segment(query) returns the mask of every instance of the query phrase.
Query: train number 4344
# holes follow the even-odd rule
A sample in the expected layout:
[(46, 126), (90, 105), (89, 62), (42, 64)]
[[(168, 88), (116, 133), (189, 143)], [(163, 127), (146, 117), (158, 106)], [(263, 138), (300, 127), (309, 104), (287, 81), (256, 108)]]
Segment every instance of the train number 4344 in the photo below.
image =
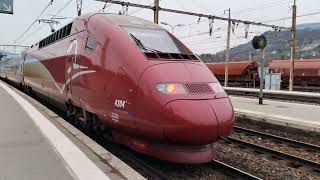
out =
[(120, 100), (115, 100), (114, 105), (119, 108), (125, 108), (125, 105), (126, 101)]

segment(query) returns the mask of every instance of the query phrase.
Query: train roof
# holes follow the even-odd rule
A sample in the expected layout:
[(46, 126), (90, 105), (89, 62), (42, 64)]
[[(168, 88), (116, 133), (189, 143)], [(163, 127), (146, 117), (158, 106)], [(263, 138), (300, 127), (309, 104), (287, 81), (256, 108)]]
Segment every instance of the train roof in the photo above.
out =
[(94, 15), (96, 15), (107, 18), (110, 20), (115, 24), (121, 26), (139, 27), (144, 28), (160, 29), (164, 29), (160, 26), (150, 21), (140, 18), (132, 16), (122, 15), (116, 14), (112, 14), (98, 13)]
[(81, 22), (85, 21), (89, 21), (92, 17), (97, 16), (97, 18), (105, 18), (109, 20), (116, 25), (121, 26), (125, 26), (141, 28), (158, 29), (164, 29), (160, 26), (150, 21), (140, 18), (132, 16), (122, 15), (118, 14), (102, 13), (89, 13), (83, 15), (76, 18), (65, 26), (51, 34), (45, 38), (41, 40), (36, 44), (31, 46), (31, 48), (26, 49), (25, 52), (36, 50), (49, 44), (54, 43), (52, 42), (51, 42), (44, 44), (40, 41), (43, 41), (59, 31), (69, 27), (70, 28), (68, 32), (65, 36), (67, 36), (71, 33), (71, 29), (75, 21), (79, 21), (80, 20)]
[[(254, 61), (241, 61), (237, 62), (230, 62), (229, 65), (229, 75), (240, 76), (246, 72), (249, 68), (258, 68), (258, 64)], [(221, 62), (217, 63), (208, 63), (206, 64), (211, 71), (216, 75), (224, 75), (225, 73), (225, 62)]]
[[(295, 69), (320, 69), (320, 59), (304, 59), (300, 60), (296, 60), (295, 63)], [(285, 69), (290, 67), (290, 60), (273, 60), (270, 64), (270, 68), (272, 69), (283, 68)]]

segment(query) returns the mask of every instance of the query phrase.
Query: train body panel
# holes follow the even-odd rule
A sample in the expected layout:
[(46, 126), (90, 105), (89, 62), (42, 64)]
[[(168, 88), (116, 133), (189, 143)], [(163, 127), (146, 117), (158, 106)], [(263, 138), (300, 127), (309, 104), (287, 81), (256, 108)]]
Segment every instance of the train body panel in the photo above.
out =
[[(222, 137), (230, 134), (235, 119), (233, 109), (230, 101), (215, 77), (197, 57), (172, 35), (159, 26), (139, 18), (124, 16), (98, 13), (81, 16), (65, 27), (51, 35), (23, 53), (25, 59), (22, 68), (23, 75), (19, 81), (25, 86), (58, 102), (61, 109), (66, 109), (68, 115), (86, 122), (94, 123), (98, 119), (102, 127), (111, 131), (114, 139), (140, 152), (173, 162), (188, 163), (199, 163), (211, 161), (214, 157), (215, 153), (213, 144)], [(22, 61), (11, 61), (18, 64)], [(0, 63), (0, 70), (2, 71), (2, 63)]]
[(19, 56), (14, 56), (14, 57), (3, 59), (0, 63), (1, 68), (0, 69), (0, 76), (9, 80), (16, 83), (16, 84), (20, 84), (21, 81), (22, 83), (23, 75), (23, 57)]
[[(216, 79), (208, 70), (202, 63), (198, 62), (186, 62), (180, 63), (175, 62), (171, 63), (163, 63), (151, 66), (144, 72), (139, 83), (139, 88), (136, 96), (135, 115), (138, 131), (144, 132), (148, 132), (148, 134), (154, 134), (155, 137), (164, 137), (164, 130), (167, 125), (164, 117), (160, 116), (154, 116), (154, 114), (162, 114), (162, 111), (166, 105), (172, 101), (179, 100), (194, 100), (213, 99), (220, 95), (216, 93), (214, 94), (211, 92), (201, 92), (201, 86), (206, 87), (208, 82), (214, 83), (218, 83)], [(155, 87), (160, 83), (172, 83), (197, 85), (200, 91), (192, 94), (193, 95), (185, 94), (180, 94), (170, 95), (159, 93)], [(227, 97), (223, 92), (221, 97)], [(149, 119), (154, 119), (150, 122)]]

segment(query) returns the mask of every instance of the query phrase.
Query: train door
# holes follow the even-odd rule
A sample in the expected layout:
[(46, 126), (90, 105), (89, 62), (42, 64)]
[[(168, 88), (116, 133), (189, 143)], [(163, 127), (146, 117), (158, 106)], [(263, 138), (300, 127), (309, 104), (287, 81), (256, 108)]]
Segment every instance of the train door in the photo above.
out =
[(73, 100), (72, 95), (72, 81), (75, 69), (74, 69), (75, 67), (74, 66), (76, 59), (78, 48), (77, 40), (76, 39), (69, 41), (70, 43), (69, 47), (67, 50), (68, 55), (65, 68), (65, 91), (67, 95), (67, 99), (69, 99)]
[(114, 78), (110, 83), (112, 84), (112, 88), (110, 89), (112, 96), (112, 104), (111, 121), (112, 119), (114, 125), (117, 126), (133, 130), (135, 129), (134, 116), (134, 102), (135, 88), (134, 84), (125, 70), (127, 68), (123, 67), (120, 67), (117, 74), (116, 74)]
[(20, 65), (21, 67), (20, 71), (21, 69), (21, 81), (20, 81), (22, 86), (23, 84), (24, 86), (24, 66), (26, 58), (27, 55), (25, 54), (22, 55), (22, 60)]

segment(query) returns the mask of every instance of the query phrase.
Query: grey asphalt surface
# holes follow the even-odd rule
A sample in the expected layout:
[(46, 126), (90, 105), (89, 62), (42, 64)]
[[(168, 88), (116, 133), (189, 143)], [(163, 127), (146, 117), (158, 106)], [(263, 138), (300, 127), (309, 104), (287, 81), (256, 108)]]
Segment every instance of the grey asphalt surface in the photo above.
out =
[(20, 106), (5, 90), (0, 87), (0, 180), (67, 180), (74, 179), (66, 167), (63, 160), (55, 151), (46, 138), (41, 134), (40, 129), (38, 129), (30, 118)]

